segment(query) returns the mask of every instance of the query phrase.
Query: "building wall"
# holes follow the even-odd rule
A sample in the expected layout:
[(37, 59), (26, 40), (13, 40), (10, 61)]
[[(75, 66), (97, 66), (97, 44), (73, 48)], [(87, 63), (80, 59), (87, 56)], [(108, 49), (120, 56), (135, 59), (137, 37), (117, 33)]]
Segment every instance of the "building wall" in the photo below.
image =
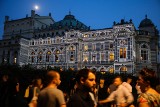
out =
[[(21, 65), (30, 64), (39, 68), (50, 66), (52, 67), (57, 66), (67, 69), (71, 68), (77, 70), (85, 67), (93, 69), (99, 71), (104, 71), (112, 73), (129, 73), (136, 74), (141, 68), (146, 67), (153, 67), (156, 71), (158, 67), (157, 61), (158, 45), (157, 36), (147, 32), (145, 31), (137, 31), (134, 26), (133, 22), (124, 22), (124, 20), (119, 23), (115, 24), (110, 28), (95, 30), (84, 31), (71, 29), (66, 31), (65, 29), (54, 30), (50, 28), (54, 21), (50, 16), (40, 16), (36, 14), (32, 10), (31, 17), (27, 17), (23, 19), (18, 19), (14, 21), (9, 21), (7, 18), (5, 23), (4, 38), (0, 42), (0, 63), (6, 63), (17, 64)], [(23, 23), (26, 24), (22, 26)]]

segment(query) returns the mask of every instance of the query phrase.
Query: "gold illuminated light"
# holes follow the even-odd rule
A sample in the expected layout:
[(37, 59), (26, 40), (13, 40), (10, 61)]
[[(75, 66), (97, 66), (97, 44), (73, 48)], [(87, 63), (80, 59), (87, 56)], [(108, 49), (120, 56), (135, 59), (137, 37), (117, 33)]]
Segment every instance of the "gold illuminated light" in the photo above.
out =
[(84, 34), (85, 39), (87, 36), (88, 38), (88, 34)]
[(112, 66), (109, 70), (110, 73), (114, 73), (114, 68)]
[(87, 51), (88, 49), (88, 45), (84, 45), (84, 50)]
[(109, 59), (111, 60), (109, 61), (114, 61), (114, 53), (110, 53)]
[(120, 71), (125, 72), (127, 72), (127, 67), (126, 66), (122, 66), (120, 69)]
[(120, 58), (126, 58), (126, 48), (120, 48)]
[(17, 58), (15, 56), (14, 61), (15, 65), (17, 62)]
[(88, 61), (88, 57), (86, 56), (85, 55), (83, 61)]

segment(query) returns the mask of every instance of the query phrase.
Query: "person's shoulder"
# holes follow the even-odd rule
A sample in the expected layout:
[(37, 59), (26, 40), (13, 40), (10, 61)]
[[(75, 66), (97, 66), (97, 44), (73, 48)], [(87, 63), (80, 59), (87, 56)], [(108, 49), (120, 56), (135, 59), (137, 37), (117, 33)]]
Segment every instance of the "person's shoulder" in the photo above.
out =
[(54, 88), (55, 92), (59, 93), (63, 93), (63, 91), (59, 89), (55, 88), (55, 90)]
[(80, 99), (80, 95), (77, 93), (73, 94), (70, 98), (71, 100), (75, 100)]
[(123, 82), (122, 85), (126, 85), (127, 83), (128, 82)]
[(122, 85), (119, 85), (118, 89), (119, 87), (119, 89), (124, 91), (128, 90), (125, 86), (121, 84)]

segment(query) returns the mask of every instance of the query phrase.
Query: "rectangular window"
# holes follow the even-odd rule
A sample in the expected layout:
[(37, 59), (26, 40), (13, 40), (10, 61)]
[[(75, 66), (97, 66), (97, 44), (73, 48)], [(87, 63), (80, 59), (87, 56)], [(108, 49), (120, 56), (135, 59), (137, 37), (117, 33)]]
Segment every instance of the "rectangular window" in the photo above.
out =
[(113, 47), (113, 43), (110, 43), (109, 48), (112, 49)]
[(101, 53), (101, 61), (105, 61), (105, 53)]
[(84, 54), (83, 57), (83, 61), (86, 61), (84, 62), (88, 61), (88, 54)]
[(88, 49), (88, 45), (84, 45), (84, 51), (87, 51)]
[(101, 47), (99, 47), (103, 50), (104, 49), (104, 45), (105, 44), (101, 43)]
[(126, 58), (126, 48), (120, 48), (120, 58)]
[(96, 54), (92, 54), (92, 61), (96, 61)]
[(110, 53), (109, 57), (110, 61), (114, 61), (114, 53)]
[(96, 50), (96, 44), (93, 44), (92, 46), (92, 50)]
[(141, 54), (142, 60), (148, 60), (147, 54), (148, 56), (147, 51), (143, 50), (142, 51), (141, 49)]

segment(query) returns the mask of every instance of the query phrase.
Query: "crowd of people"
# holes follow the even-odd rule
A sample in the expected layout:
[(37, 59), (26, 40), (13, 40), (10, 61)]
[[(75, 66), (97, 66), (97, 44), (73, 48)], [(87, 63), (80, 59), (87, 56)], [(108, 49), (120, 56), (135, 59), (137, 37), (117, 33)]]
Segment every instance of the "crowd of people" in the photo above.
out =
[[(85, 68), (78, 71), (74, 78), (73, 87), (69, 93), (65, 91), (58, 88), (61, 83), (61, 75), (56, 70), (51, 70), (47, 72), (44, 79), (38, 77), (33, 79), (33, 80), (23, 92), (20, 87), (21, 85), (16, 77), (9, 81), (9, 77), (7, 74), (3, 74), (1, 78), (0, 85), (0, 106), (3, 107), (160, 107), (160, 84), (155, 84), (157, 79), (155, 71), (151, 69), (147, 68), (143, 68), (139, 73), (137, 80), (133, 80), (131, 76), (128, 76), (125, 81), (120, 74), (114, 77), (112, 81), (107, 81), (107, 79), (103, 77), (97, 79), (95, 72), (90, 69)], [(137, 83), (133, 85), (132, 82)], [(136, 94), (134, 91), (136, 88)]]

